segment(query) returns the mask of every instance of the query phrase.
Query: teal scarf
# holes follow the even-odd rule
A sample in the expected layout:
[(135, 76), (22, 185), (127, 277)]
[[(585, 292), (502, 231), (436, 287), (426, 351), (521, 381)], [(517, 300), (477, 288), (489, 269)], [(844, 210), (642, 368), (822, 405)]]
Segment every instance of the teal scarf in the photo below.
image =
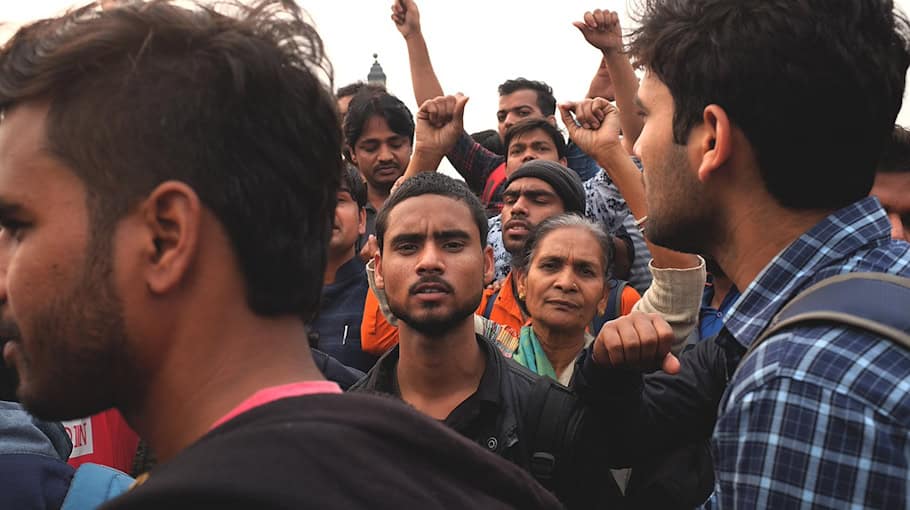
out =
[(539, 341), (535, 334), (531, 325), (523, 326), (520, 333), (519, 346), (513, 357), (516, 361), (530, 370), (542, 376), (548, 376), (555, 380), (557, 379), (554, 369)]

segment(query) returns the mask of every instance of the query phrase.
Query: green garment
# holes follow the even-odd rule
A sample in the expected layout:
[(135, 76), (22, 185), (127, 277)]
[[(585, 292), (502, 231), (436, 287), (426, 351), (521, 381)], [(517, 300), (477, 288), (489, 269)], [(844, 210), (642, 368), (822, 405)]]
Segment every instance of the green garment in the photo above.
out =
[(535, 334), (531, 325), (527, 325), (522, 328), (520, 333), (519, 346), (514, 355), (516, 361), (530, 370), (542, 376), (548, 376), (555, 380), (558, 380), (554, 369), (545, 352)]

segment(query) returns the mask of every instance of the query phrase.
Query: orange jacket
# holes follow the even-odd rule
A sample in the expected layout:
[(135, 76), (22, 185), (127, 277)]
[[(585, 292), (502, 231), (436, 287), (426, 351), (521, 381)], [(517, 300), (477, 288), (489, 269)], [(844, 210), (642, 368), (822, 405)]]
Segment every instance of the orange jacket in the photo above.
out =
[[(382, 313), (378, 299), (371, 288), (367, 294), (361, 328), (361, 346), (364, 351), (376, 355), (381, 355), (398, 343), (398, 328), (390, 324)], [(503, 280), (501, 289), (496, 297), (488, 318), (494, 322), (513, 329), (517, 336), (526, 321), (523, 317), (518, 301), (513, 291), (512, 272)], [(621, 314), (626, 315), (631, 312), (633, 306), (640, 298), (639, 293), (628, 284), (624, 289), (621, 296)], [(492, 289), (485, 289), (479, 306), (475, 313), (484, 316), (489, 300), (494, 293)]]

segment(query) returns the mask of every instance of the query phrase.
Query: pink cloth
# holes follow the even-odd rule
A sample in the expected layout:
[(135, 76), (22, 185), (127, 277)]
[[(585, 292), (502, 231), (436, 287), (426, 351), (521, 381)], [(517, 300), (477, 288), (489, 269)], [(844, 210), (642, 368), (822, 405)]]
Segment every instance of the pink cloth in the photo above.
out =
[(315, 394), (338, 394), (343, 393), (337, 383), (329, 381), (305, 381), (283, 385), (263, 388), (245, 400), (213, 424), (210, 430), (215, 428), (241, 414), (258, 407), (280, 399)]

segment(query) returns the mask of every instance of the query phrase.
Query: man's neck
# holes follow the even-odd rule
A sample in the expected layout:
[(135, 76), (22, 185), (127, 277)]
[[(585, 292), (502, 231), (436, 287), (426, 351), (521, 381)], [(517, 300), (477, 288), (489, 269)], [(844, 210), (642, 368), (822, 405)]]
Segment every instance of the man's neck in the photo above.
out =
[(207, 433), (214, 423), (259, 390), (274, 386), (324, 378), (313, 362), (302, 321), (295, 317), (265, 318), (253, 315), (231, 317), (231, 313), (220, 313), (210, 317), (198, 316), (181, 332), (174, 332), (174, 339), (166, 344), (161, 363), (138, 390), (143, 398), (131, 398), (127, 395), (119, 406), (130, 424), (152, 447), (160, 461), (166, 461)]
[(373, 186), (367, 185), (367, 195), (368, 201), (373, 207), (377, 212), (380, 211), (384, 203), (389, 196), (390, 195), (389, 190), (382, 191), (377, 189)]
[(744, 291), (749, 285), (770, 262), (776, 256), (794, 241), (831, 213), (831, 211), (800, 211), (796, 212), (758, 201), (754, 201), (740, 210), (735, 212), (728, 217), (725, 239), (713, 249), (711, 254), (732, 282), (740, 291)]
[(557, 376), (563, 372), (568, 366), (574, 363), (584, 346), (584, 330), (570, 332), (562, 330), (551, 329), (540, 323), (533, 323), (534, 332), (541, 346), (544, 350)]
[(474, 330), (474, 320), (472, 314), (449, 332), (439, 337), (430, 338), (410, 328), (404, 322), (399, 325), (399, 359), (397, 369), (397, 376), (402, 399), (420, 411), (436, 419), (445, 419), (460, 403), (477, 391), (486, 366), (485, 356), (477, 342)]
[(732, 287), (732, 281), (724, 274), (713, 275), (713, 295), (711, 301), (710, 306), (716, 310), (720, 309), (723, 302)]
[(330, 253), (329, 256), (324, 274), (324, 285), (334, 284), (338, 269), (354, 258), (355, 254), (354, 247), (352, 247), (341, 255)]

